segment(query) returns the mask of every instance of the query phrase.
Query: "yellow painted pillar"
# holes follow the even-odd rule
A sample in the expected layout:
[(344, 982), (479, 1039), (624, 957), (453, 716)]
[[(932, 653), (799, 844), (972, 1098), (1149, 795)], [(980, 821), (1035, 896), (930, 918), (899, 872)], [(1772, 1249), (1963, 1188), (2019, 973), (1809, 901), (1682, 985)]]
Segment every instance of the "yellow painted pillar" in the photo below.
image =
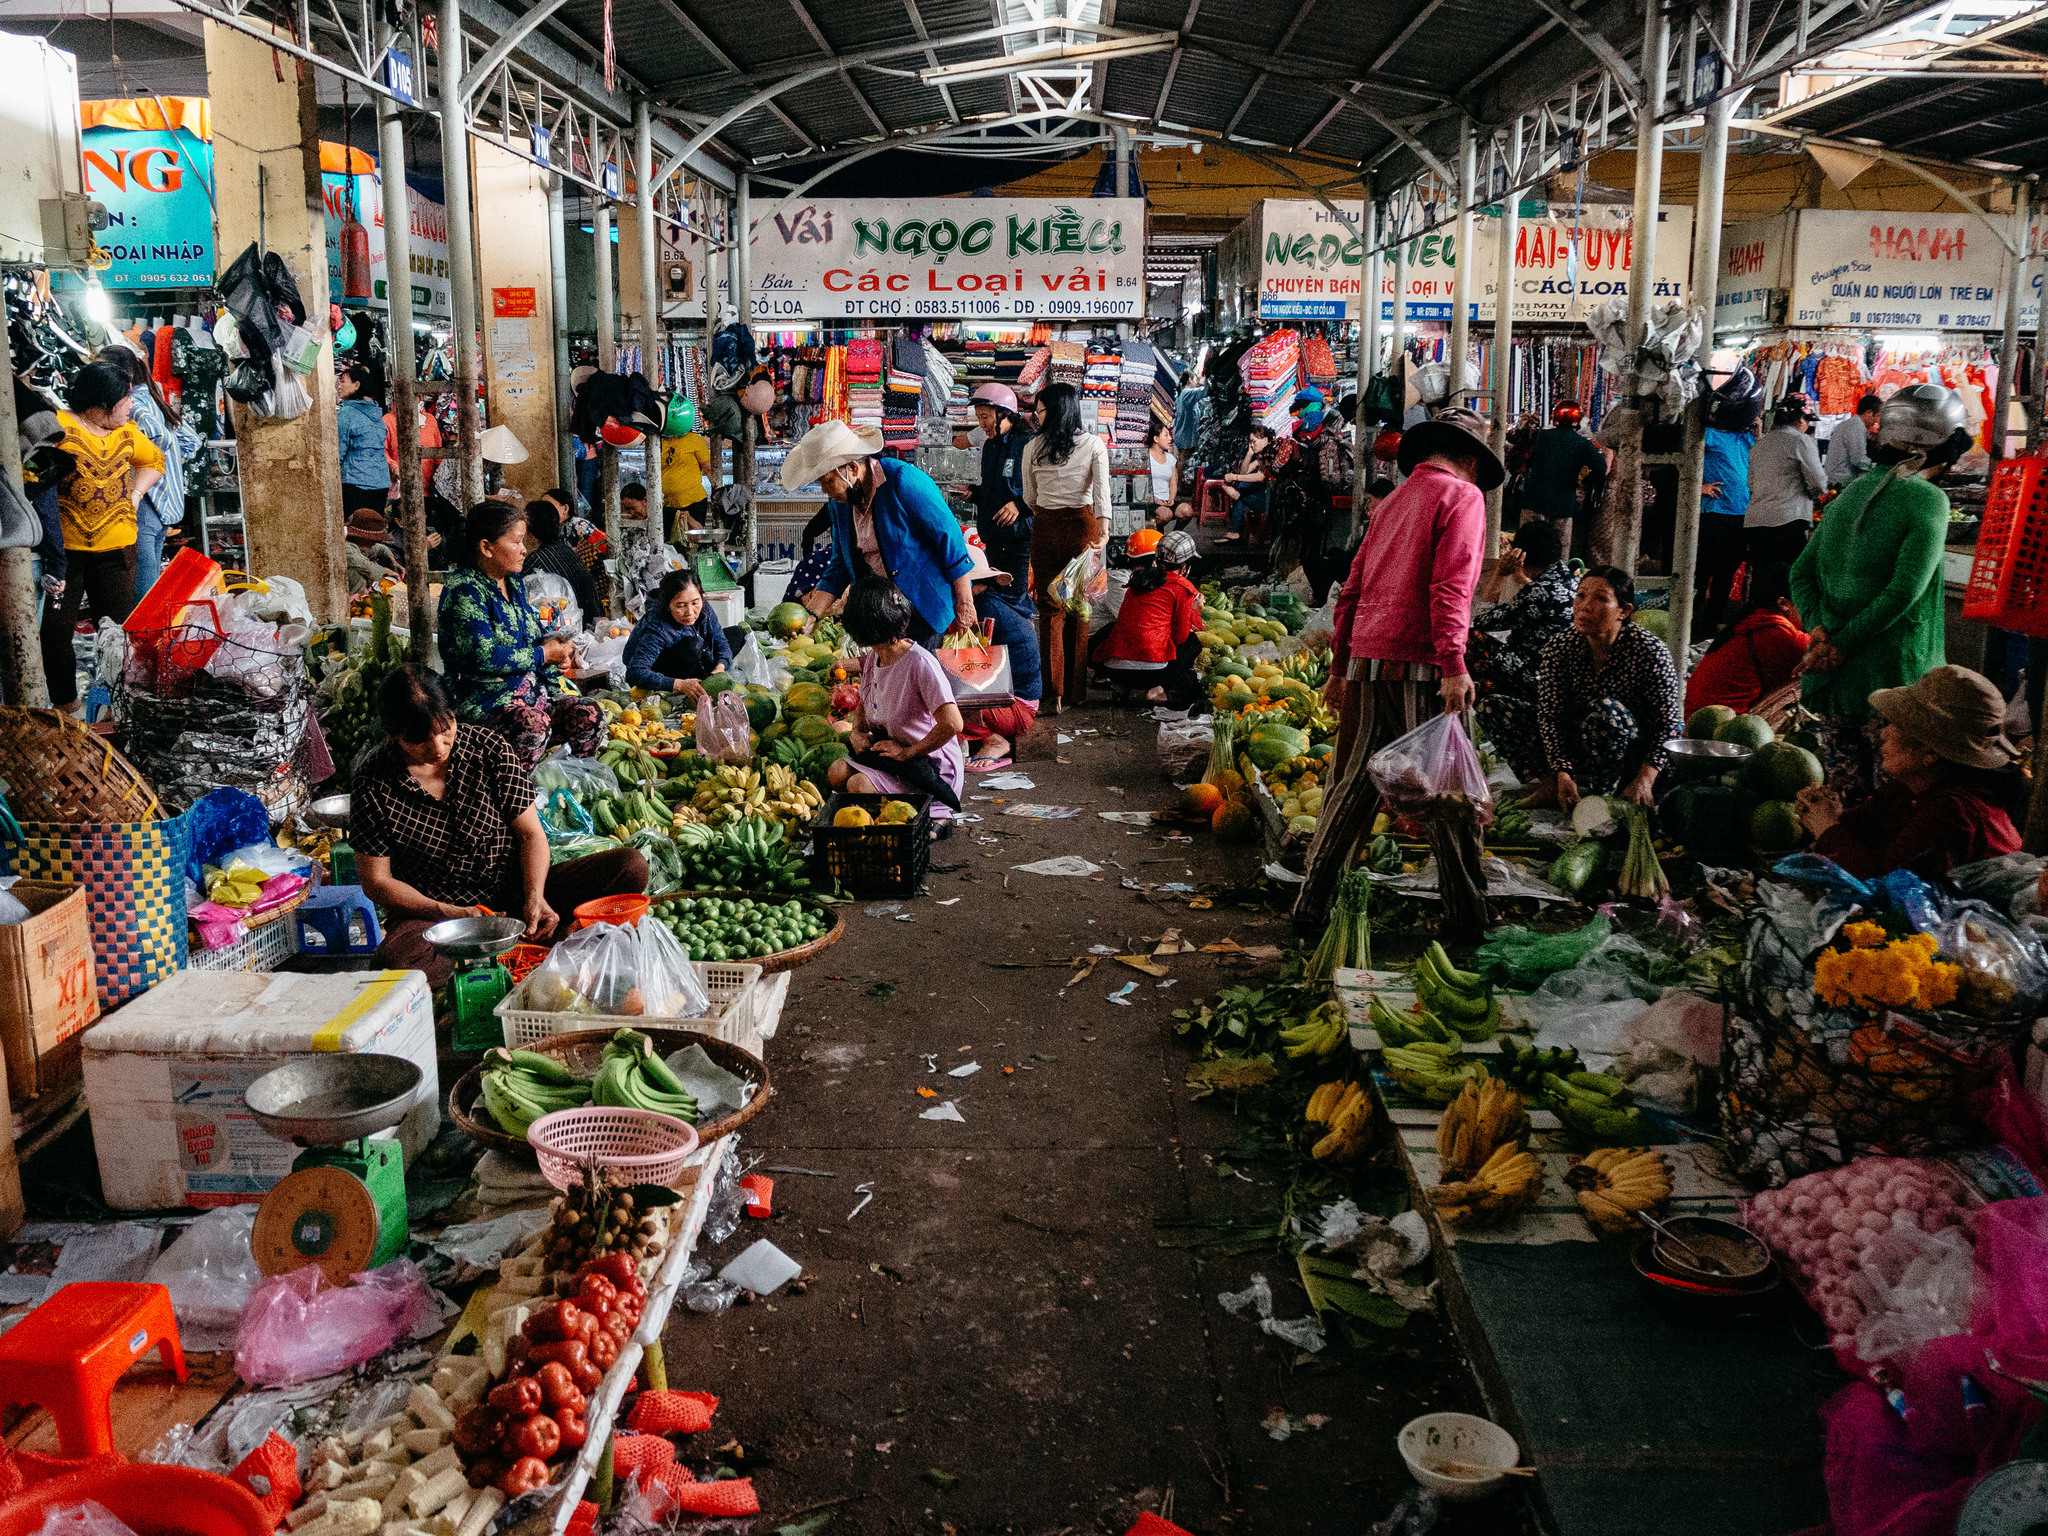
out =
[(212, 111), (218, 266), (222, 273), (252, 241), (283, 258), (324, 341), (318, 367), (302, 381), (313, 399), (312, 409), (288, 422), (255, 416), (241, 404), (231, 404), (239, 447), (240, 483), (252, 573), (288, 577), (302, 584), (316, 621), (344, 619), (348, 588), (332, 353), (326, 325), (329, 302), (316, 101), (310, 70), (248, 35), (208, 22), (204, 29)]
[(474, 206), (479, 257), (479, 307), (484, 343), (484, 370), (489, 422), (508, 427), (527, 450), (526, 462), (505, 467), (504, 481), (531, 498), (557, 484), (554, 332), (557, 325), (552, 274), (549, 173), (486, 140), (472, 138)]

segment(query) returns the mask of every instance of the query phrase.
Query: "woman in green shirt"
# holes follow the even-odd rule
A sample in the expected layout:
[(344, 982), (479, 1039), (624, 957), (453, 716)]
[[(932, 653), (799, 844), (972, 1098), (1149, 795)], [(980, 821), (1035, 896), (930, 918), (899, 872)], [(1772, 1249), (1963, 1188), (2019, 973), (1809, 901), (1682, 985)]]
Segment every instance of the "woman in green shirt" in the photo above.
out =
[(1876, 788), (1877, 742), (1868, 699), (1876, 690), (1908, 687), (1945, 660), (1943, 556), (1949, 521), (1948, 497), (1934, 482), (1972, 445), (1961, 398), (1938, 385), (1921, 383), (1900, 391), (1883, 405), (1872, 468), (1841, 491), (1791, 570), (1791, 593), (1811, 639), (1804, 663), (1804, 705), (1822, 717), (1823, 755), (1829, 779), (1850, 802)]

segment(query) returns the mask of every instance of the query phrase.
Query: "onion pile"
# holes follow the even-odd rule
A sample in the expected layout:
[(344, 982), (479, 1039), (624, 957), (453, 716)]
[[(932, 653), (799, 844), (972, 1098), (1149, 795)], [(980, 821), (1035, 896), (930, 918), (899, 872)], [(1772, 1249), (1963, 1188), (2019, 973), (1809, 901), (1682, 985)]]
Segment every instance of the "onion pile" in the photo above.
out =
[(1828, 1327), (1834, 1346), (1851, 1345), (1864, 1316), (1853, 1281), (1872, 1242), (1894, 1228), (1914, 1227), (1931, 1234), (1958, 1227), (1974, 1238), (1975, 1214), (1962, 1181), (1944, 1165), (1901, 1158), (1863, 1158), (1839, 1168), (1816, 1173), (1757, 1196), (1748, 1209), (1748, 1225), (1791, 1265), (1805, 1295)]

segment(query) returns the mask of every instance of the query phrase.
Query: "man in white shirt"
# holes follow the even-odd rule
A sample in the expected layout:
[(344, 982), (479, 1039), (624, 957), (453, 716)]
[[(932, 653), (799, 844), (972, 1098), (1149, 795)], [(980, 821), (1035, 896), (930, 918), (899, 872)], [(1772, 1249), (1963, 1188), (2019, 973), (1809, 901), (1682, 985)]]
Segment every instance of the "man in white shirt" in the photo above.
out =
[(1801, 395), (1786, 395), (1775, 409), (1773, 430), (1763, 435), (1751, 450), (1748, 473), (1750, 500), (1745, 516), (1745, 559), (1752, 570), (1767, 564), (1793, 562), (1803, 548), (1811, 530), (1814, 504), (1827, 485), (1818, 449), (1811, 435), (1816, 415), (1813, 404)]
[(1870, 435), (1877, 430), (1882, 403), (1875, 394), (1866, 394), (1858, 403), (1855, 413), (1847, 417), (1834, 428), (1828, 443), (1825, 459), (1826, 478), (1830, 486), (1842, 486), (1859, 477), (1873, 466), (1867, 452)]

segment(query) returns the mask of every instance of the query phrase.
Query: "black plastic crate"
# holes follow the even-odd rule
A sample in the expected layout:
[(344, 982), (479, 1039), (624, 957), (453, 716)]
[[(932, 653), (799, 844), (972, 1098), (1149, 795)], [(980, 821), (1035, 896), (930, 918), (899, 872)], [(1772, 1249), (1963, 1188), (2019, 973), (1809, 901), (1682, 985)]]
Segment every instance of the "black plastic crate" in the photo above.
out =
[[(830, 797), (812, 826), (814, 857), (821, 870), (822, 881), (858, 896), (915, 895), (923, 888), (928, 870), (932, 837), (931, 796), (912, 793), (886, 795), (839, 792)], [(912, 805), (918, 814), (909, 822), (890, 825), (871, 824), (864, 827), (837, 827), (832, 824), (840, 809), (857, 806), (878, 817), (884, 803), (896, 799)]]

